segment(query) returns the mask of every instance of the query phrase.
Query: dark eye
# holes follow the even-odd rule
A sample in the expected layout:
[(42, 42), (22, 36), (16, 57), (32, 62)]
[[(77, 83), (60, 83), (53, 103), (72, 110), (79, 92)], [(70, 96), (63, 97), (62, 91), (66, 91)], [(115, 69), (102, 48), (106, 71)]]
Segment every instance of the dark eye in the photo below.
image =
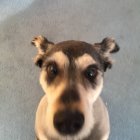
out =
[(50, 64), (47, 66), (47, 70), (48, 76), (49, 76), (53, 78), (54, 77), (58, 74), (58, 70), (56, 64)]
[(97, 69), (92, 67), (90, 67), (86, 69), (85, 74), (86, 78), (91, 81), (95, 81), (94, 80), (97, 74)]

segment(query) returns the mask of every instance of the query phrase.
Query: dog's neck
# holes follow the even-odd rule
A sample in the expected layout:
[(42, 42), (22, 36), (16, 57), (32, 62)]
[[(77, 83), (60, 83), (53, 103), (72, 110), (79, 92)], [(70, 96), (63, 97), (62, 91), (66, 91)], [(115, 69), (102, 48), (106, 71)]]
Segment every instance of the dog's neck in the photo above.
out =
[[(88, 134), (90, 135), (85, 138), (80, 140), (96, 140), (97, 135), (96, 137), (94, 132), (94, 136), (93, 133), (94, 129), (93, 128), (90, 134)], [(48, 138), (45, 140), (57, 140), (59, 139), (54, 139), (46, 137)], [(38, 138), (37, 140), (39, 140)]]

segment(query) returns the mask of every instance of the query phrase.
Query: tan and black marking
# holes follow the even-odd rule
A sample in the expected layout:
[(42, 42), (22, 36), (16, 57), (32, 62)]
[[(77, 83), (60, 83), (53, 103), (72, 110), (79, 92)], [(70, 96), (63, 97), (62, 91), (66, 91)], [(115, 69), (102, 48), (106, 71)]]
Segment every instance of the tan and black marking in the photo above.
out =
[[(112, 66), (112, 62), (110, 57), (112, 53), (119, 51), (119, 48), (114, 39), (110, 38), (106, 38), (100, 43), (91, 44), (81, 41), (73, 41), (75, 40), (66, 41), (55, 44), (49, 41), (43, 36), (38, 36), (33, 39), (32, 44), (38, 49), (38, 53), (34, 60), (35, 64), (41, 68), (40, 79), (40, 83), (43, 89), (46, 94), (42, 99), (38, 108), (36, 116), (36, 132), (38, 139), (43, 140), (89, 140), (92, 131), (99, 134), (95, 136), (96, 140), (107, 140), (109, 133), (109, 121), (107, 111), (99, 96), (102, 90), (103, 84), (103, 76), (105, 71)], [(101, 114), (105, 115), (104, 119), (98, 116), (99, 110), (101, 110)], [(93, 126), (99, 127), (96, 131)], [(100, 128), (104, 123), (105, 125), (102, 129)], [(100, 104), (99, 108), (96, 104)], [(106, 120), (108, 122), (103, 122)]]

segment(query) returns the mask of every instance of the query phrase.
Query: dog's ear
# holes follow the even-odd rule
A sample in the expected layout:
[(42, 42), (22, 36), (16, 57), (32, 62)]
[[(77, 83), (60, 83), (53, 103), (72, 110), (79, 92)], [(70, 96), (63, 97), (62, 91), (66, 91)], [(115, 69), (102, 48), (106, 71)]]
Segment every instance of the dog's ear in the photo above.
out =
[(112, 66), (112, 61), (110, 57), (111, 55), (111, 53), (115, 53), (119, 51), (120, 48), (119, 47), (115, 40), (112, 38), (106, 37), (108, 38), (104, 38), (100, 43), (96, 43), (93, 45), (94, 47), (101, 56), (103, 59), (104, 71), (108, 70), (107, 69), (107, 68), (111, 68)]
[(114, 53), (119, 51), (119, 47), (113, 38), (112, 38), (106, 37), (108, 38), (104, 38), (100, 43), (95, 43), (94, 46), (98, 51), (104, 55), (109, 55), (110, 53)]
[(37, 48), (38, 52), (38, 53), (34, 59), (34, 63), (41, 68), (46, 57), (46, 53), (54, 46), (54, 43), (49, 41), (48, 40), (48, 39), (40, 35), (38, 36), (33, 38), (33, 41), (32, 39), (31, 44), (35, 46)]
[(49, 40), (45, 37), (40, 35), (38, 36), (33, 38), (33, 41), (32, 39), (31, 44), (37, 48), (38, 52), (38, 54), (43, 54), (47, 52), (48, 50), (54, 46), (54, 43), (50, 41), (47, 41)]

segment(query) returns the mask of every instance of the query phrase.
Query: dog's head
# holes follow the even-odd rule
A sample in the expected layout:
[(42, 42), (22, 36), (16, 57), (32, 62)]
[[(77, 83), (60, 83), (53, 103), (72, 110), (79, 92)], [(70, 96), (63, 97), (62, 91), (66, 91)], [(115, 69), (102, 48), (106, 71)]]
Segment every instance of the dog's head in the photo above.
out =
[(106, 70), (112, 66), (111, 57), (110, 59), (111, 53), (118, 52), (119, 48), (115, 41), (111, 38), (105, 38), (101, 43), (89, 44), (85, 42), (77, 41), (67, 41), (61, 42), (57, 44), (50, 43), (46, 43), (46, 48), (45, 53), (41, 54), (37, 59), (36, 64), (41, 68), (40, 81), (42, 87), (46, 94), (47, 98), (46, 122), (48, 127), (46, 129), (48, 133), (48, 137), (54, 138), (65, 139), (65, 138), (82, 139), (87, 136), (88, 136), (90, 132), (93, 127), (94, 121), (93, 115), (94, 111), (92, 107), (94, 103), (100, 94), (103, 86), (103, 77)]

